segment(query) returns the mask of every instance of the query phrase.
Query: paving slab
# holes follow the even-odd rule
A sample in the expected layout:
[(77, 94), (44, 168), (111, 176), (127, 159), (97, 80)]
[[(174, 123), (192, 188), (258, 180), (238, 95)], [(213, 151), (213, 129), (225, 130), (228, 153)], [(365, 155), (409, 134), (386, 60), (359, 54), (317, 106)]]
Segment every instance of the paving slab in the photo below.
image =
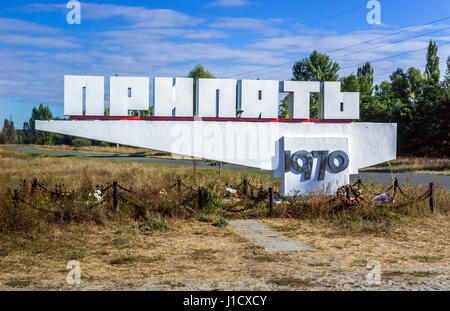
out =
[(264, 247), (268, 251), (272, 252), (281, 251), (313, 251), (315, 249), (300, 241), (292, 239), (284, 236), (263, 223), (256, 220), (234, 220), (230, 222), (230, 226), (233, 231), (242, 237), (247, 239), (259, 246)]

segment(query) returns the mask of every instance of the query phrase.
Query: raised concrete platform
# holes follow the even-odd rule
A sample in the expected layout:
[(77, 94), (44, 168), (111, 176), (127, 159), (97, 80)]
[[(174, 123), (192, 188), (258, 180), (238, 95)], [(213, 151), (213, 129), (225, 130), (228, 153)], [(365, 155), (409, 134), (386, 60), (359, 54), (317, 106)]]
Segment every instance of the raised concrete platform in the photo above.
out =
[(247, 239), (259, 246), (264, 247), (268, 251), (272, 252), (281, 251), (314, 251), (314, 248), (311, 247), (300, 241), (288, 238), (277, 232), (261, 222), (254, 220), (235, 220), (230, 222), (230, 226), (232, 230), (242, 237)]

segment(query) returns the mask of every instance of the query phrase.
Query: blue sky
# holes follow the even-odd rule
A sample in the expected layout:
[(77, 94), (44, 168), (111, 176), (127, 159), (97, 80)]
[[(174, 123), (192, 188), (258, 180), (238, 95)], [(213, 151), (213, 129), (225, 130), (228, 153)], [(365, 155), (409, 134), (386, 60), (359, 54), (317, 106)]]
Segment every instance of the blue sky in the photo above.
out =
[[(441, 62), (441, 77), (445, 72), (445, 61), (450, 52), (450, 19), (450, 1), (434, 0), (381, 0), (381, 24), (368, 24), (366, 20), (368, 0), (302, 0), (280, 1), (251, 0), (159, 1), (153, 0), (117, 1), (81, 1), (81, 25), (69, 25), (66, 20), (66, 1), (16, 1), (0, 2), (0, 121), (11, 116), (19, 129), (30, 116), (32, 107), (42, 103), (50, 106), (55, 115), (63, 116), (63, 74), (101, 75), (170, 76), (184, 77), (195, 64), (201, 63), (217, 77), (230, 78), (254, 78), (284, 80), (291, 78), (291, 67), (296, 60), (306, 57), (315, 49), (334, 58), (341, 65), (340, 77), (356, 72), (358, 65), (366, 61), (373, 61), (376, 83), (389, 78), (389, 73), (399, 67), (406, 69), (412, 66), (424, 69), (426, 46), (430, 39), (437, 40)], [(421, 25), (439, 20), (433, 24)]]

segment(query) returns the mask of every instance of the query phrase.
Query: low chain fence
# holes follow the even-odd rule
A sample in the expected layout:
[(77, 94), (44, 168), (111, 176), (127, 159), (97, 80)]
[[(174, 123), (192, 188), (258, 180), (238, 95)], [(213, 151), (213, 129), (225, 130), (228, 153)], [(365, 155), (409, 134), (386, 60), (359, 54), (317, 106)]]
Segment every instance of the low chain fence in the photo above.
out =
[[(50, 201), (63, 208), (68, 203), (81, 205), (89, 209), (108, 206), (116, 213), (124, 203), (134, 208), (134, 218), (140, 218), (144, 217), (147, 209), (154, 204), (154, 198), (145, 198), (137, 191), (124, 186), (115, 181), (105, 186), (99, 184), (86, 194), (74, 190), (68, 191), (64, 185), (55, 185), (51, 187), (44, 185), (34, 178), (30, 187), (25, 179), (21, 187), (13, 190), (12, 199), (15, 210), (24, 205), (42, 212), (56, 215), (60, 211), (41, 206)], [(266, 189), (262, 185), (257, 187), (245, 179), (234, 187), (225, 185), (225, 190), (219, 197), (219, 207), (225, 212), (236, 214), (260, 208), (267, 208), (269, 216), (273, 215), (276, 204), (292, 204), (299, 199), (308, 200), (307, 196), (296, 195), (284, 197), (271, 186)], [(394, 178), (392, 185), (384, 190), (378, 193), (369, 190), (360, 178), (353, 184), (345, 185), (339, 189), (337, 195), (327, 201), (328, 203), (340, 201), (343, 206), (349, 207), (363, 201), (370, 204), (382, 204), (387, 202), (396, 203), (395, 199), (400, 195), (409, 200), (394, 206), (398, 208), (420, 201), (428, 199), (430, 211), (435, 212), (434, 184), (430, 183), (427, 190), (417, 197), (408, 198), (402, 189), (397, 178)], [(186, 184), (179, 178), (168, 188), (171, 196), (176, 196), (178, 206), (186, 206), (195, 211), (205, 211), (216, 198), (204, 187), (194, 187)], [(165, 189), (160, 189), (156, 196), (161, 197), (170, 196)], [(39, 194), (47, 194), (46, 200), (39, 200)]]

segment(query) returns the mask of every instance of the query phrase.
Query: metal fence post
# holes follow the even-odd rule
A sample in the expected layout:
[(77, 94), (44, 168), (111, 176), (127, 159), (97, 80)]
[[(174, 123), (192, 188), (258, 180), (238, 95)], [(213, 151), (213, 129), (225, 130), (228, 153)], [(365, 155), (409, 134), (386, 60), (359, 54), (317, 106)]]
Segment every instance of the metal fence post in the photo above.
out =
[(201, 187), (199, 187), (198, 190), (198, 195), (197, 193), (198, 200), (198, 204), (200, 209), (203, 210), (207, 202), (208, 198), (207, 199), (207, 194), (206, 190)]
[(349, 186), (346, 186), (346, 197), (347, 201), (346, 202), (346, 206), (349, 207), (350, 195), (350, 190)]
[(27, 191), (27, 181), (25, 178), (23, 181), (23, 192), (26, 197)]
[(398, 187), (399, 189), (398, 179), (396, 178), (394, 178), (393, 187), (394, 195), (393, 193), (393, 198), (395, 198), (397, 191)]
[(269, 202), (270, 216), (273, 216), (273, 187), (269, 187)]
[(181, 178), (178, 178), (177, 181), (177, 185), (178, 191), (180, 194), (181, 190), (182, 182)]
[(37, 187), (37, 178), (34, 178), (32, 184), (31, 190), (31, 194), (34, 195), (34, 193)]
[(113, 181), (112, 188), (113, 186), (113, 206), (114, 212), (117, 212), (119, 207), (119, 195), (117, 187), (118, 184), (117, 181)]
[(434, 213), (434, 202), (435, 204), (434, 199), (434, 190), (433, 183), (430, 183), (429, 186), (429, 201), (431, 212)]
[(20, 199), (19, 190), (15, 189), (14, 192), (14, 199), (13, 197), (14, 202), (14, 206), (16, 213), (19, 207), (19, 201)]

